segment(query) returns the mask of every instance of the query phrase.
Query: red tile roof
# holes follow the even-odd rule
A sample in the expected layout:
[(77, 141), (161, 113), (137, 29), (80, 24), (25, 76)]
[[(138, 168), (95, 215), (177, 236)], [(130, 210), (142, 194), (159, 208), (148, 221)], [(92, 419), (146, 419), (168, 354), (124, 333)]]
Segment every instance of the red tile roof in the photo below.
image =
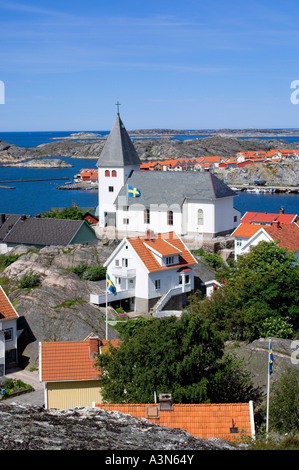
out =
[(290, 251), (299, 251), (299, 227), (296, 223), (282, 224), (278, 222), (274, 222), (270, 225), (261, 225), (257, 224), (241, 223), (237, 228), (232, 234), (232, 236), (237, 237), (251, 238), (255, 234), (262, 229), (266, 231), (272, 239), (273, 241), (277, 242), (280, 247), (286, 248)]
[(275, 213), (271, 213), (263, 212), (265, 213), (257, 212), (246, 212), (242, 218), (241, 221), (243, 223), (261, 223), (263, 222), (270, 223), (274, 221), (279, 221), (280, 223), (287, 224), (294, 222), (298, 216), (295, 214)]
[(19, 316), (5, 293), (2, 287), (0, 285), (0, 320), (5, 320), (9, 319), (18, 318)]
[(299, 251), (299, 226), (295, 223), (287, 224), (283, 225), (279, 224), (273, 224), (270, 226), (263, 227), (266, 231), (271, 237), (273, 241), (277, 242), (280, 247), (286, 248), (290, 251)]
[(100, 346), (105, 353), (111, 343), (115, 347), (119, 342), (119, 340), (107, 340), (100, 341), (96, 336), (90, 335), (86, 340), (80, 341), (42, 342), (40, 354), (41, 366), (41, 380), (47, 382), (56, 381), (90, 380), (99, 378), (99, 371), (94, 365), (96, 361), (94, 354), (99, 352)]
[[(138, 418), (145, 418), (154, 423), (171, 428), (178, 428), (186, 431), (196, 437), (207, 439), (213, 437), (224, 439), (230, 441), (234, 441), (246, 436), (252, 437), (255, 430), (251, 428), (250, 409), (250, 403), (239, 403), (237, 404), (173, 404), (173, 410), (161, 410), (157, 404), (96, 404), (96, 407), (111, 411), (118, 411), (132, 415)], [(153, 414), (158, 415), (153, 418)]]
[[(178, 236), (173, 232), (167, 232), (169, 233), (157, 234), (156, 238), (148, 239), (140, 237), (134, 238), (128, 238), (128, 240), (131, 245), (148, 270), (149, 272), (158, 271), (182, 267), (183, 266), (193, 265), (197, 263), (187, 248)], [(169, 266), (161, 266), (148, 246), (160, 253), (164, 256), (174, 254), (180, 252), (179, 257), (179, 263)]]

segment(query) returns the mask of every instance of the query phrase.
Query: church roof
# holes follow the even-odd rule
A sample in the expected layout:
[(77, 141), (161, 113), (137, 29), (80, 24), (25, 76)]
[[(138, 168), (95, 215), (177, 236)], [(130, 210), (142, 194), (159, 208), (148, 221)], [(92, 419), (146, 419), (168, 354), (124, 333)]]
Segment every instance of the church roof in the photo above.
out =
[(98, 161), (97, 164), (98, 167), (121, 167), (135, 165), (140, 165), (141, 163), (140, 159), (134, 146), (131, 140), (119, 115), (118, 114), (114, 124), (105, 144)]
[[(127, 198), (128, 205), (139, 204), (146, 206), (150, 204), (177, 204), (181, 205), (186, 198), (190, 199), (215, 200), (221, 198), (236, 196), (236, 193), (210, 172), (183, 172), (151, 171), (149, 172), (134, 170), (131, 174), (127, 181), (128, 185), (138, 188), (141, 192), (141, 196), (137, 198)], [(121, 204), (126, 194), (126, 184), (121, 190), (116, 201), (117, 204)]]

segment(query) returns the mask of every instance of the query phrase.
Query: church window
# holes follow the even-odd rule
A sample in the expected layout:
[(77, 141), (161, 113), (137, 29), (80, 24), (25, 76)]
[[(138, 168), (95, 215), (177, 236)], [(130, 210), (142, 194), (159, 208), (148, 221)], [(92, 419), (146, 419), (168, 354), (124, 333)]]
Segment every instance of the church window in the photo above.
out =
[(105, 170), (105, 177), (110, 177), (110, 171), (109, 170)]
[(168, 211), (168, 225), (173, 225), (173, 211)]
[(113, 186), (109, 186), (109, 192), (114, 192), (114, 187)]
[(116, 170), (112, 170), (112, 177), (116, 177), (117, 175), (117, 174)]
[(197, 216), (197, 224), (199, 225), (203, 225), (204, 221), (203, 211), (202, 209), (198, 209)]
[(145, 224), (149, 224), (150, 222), (150, 211), (149, 209), (145, 209), (144, 214), (144, 222)]

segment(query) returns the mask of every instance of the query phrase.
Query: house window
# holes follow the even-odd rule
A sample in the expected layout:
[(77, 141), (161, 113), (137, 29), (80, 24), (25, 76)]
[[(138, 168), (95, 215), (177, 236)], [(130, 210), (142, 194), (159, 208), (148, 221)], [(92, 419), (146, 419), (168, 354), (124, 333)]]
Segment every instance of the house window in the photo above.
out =
[(237, 216), (234, 216), (234, 222), (237, 222)]
[(167, 265), (175, 263), (174, 262), (174, 256), (168, 256), (170, 257), (166, 257), (166, 263)]
[(168, 211), (168, 215), (167, 213), (168, 219), (168, 225), (173, 225), (173, 211)]
[(5, 329), (4, 332), (5, 341), (12, 341), (13, 339), (13, 329), (11, 328), (7, 329)]
[(109, 192), (114, 192), (114, 187), (113, 186), (109, 186)]
[(105, 170), (105, 177), (110, 177), (110, 171), (109, 170)]
[(160, 289), (160, 280), (155, 280), (155, 289), (158, 290)]
[(144, 214), (144, 222), (145, 224), (149, 224), (150, 222), (150, 211), (149, 209), (145, 209)]
[(116, 285), (120, 286), (121, 284), (121, 278), (120, 277), (116, 277), (115, 279)]
[(182, 275), (180, 275), (179, 278), (179, 285), (182, 285)]
[(203, 211), (202, 209), (198, 209), (197, 216), (197, 224), (199, 225), (203, 225), (204, 221)]
[(190, 282), (190, 276), (189, 275), (185, 275), (185, 284), (189, 284)]
[(242, 241), (241, 240), (237, 240), (237, 246), (242, 246)]
[(118, 267), (119, 267), (119, 260), (117, 259), (115, 259), (115, 266)]
[(112, 177), (116, 177), (117, 175), (117, 174), (116, 170), (112, 170)]
[(128, 259), (124, 258), (122, 260), (122, 267), (127, 268), (128, 266)]
[(124, 218), (123, 221), (123, 223), (124, 225), (128, 225), (129, 223), (129, 219), (128, 218)]

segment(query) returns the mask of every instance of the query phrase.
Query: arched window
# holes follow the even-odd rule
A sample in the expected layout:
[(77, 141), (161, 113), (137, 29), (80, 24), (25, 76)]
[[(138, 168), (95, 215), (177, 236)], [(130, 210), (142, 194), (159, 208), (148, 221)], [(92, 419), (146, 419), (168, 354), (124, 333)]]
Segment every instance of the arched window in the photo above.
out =
[(149, 209), (145, 209), (144, 214), (144, 222), (145, 224), (149, 224), (150, 222), (150, 211)]
[(167, 219), (168, 225), (173, 225), (173, 211), (168, 211), (167, 215)]
[(116, 170), (112, 170), (112, 177), (116, 177), (117, 175), (117, 174)]
[(197, 224), (199, 225), (203, 225), (204, 221), (203, 209), (202, 211), (202, 209), (198, 209), (197, 216)]
[(109, 170), (105, 170), (105, 177), (110, 177), (110, 171)]

